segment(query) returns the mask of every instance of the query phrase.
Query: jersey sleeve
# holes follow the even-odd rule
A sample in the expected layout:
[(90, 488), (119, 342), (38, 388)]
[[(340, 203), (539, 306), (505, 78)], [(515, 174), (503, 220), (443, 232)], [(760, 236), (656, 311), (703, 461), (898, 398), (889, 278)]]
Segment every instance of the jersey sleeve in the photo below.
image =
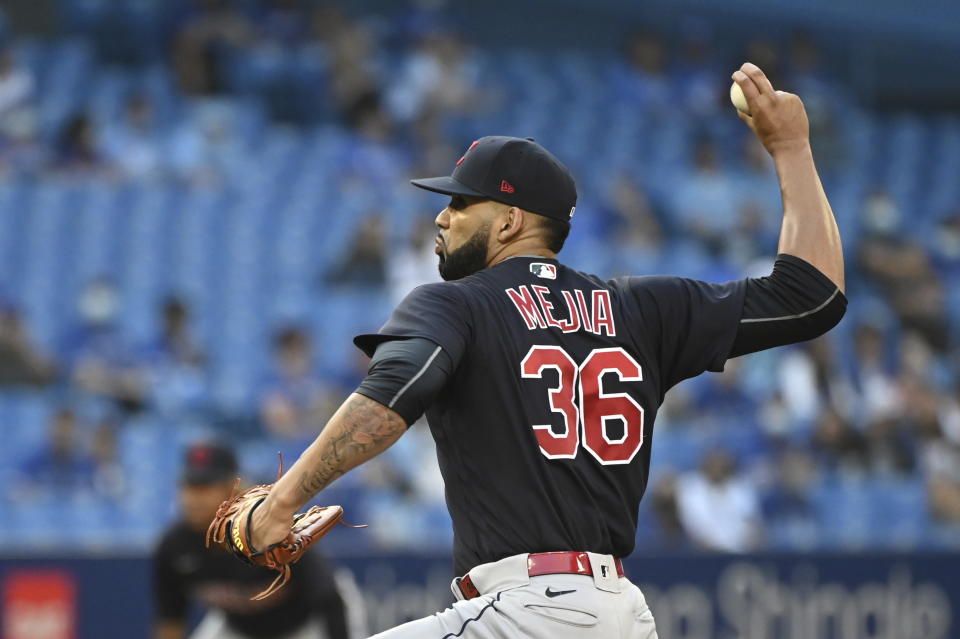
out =
[(800, 258), (785, 253), (777, 257), (771, 276), (748, 279), (743, 311), (737, 336), (732, 348), (731, 357), (815, 338), (833, 328), (845, 314), (847, 301), (839, 287), (813, 265)]
[(639, 307), (644, 326), (634, 328), (640, 338), (648, 341), (650, 349), (658, 358), (663, 393), (681, 381), (707, 371), (720, 372), (730, 355), (738, 330), (744, 302), (746, 279), (718, 284), (677, 277), (644, 276), (626, 278), (626, 284)]
[(432, 341), (418, 336), (402, 340), (396, 340), (379, 345), (374, 353), (367, 376), (355, 391), (360, 394), (376, 401), (399, 414), (408, 426), (416, 422), (433, 402), (447, 382), (454, 369), (452, 362), (443, 348)]
[(396, 339), (425, 338), (442, 347), (454, 363), (459, 361), (471, 339), (472, 333), (469, 309), (465, 299), (454, 283), (433, 283), (418, 287), (406, 296), (396, 308), (387, 322), (376, 334), (363, 334), (354, 338), (354, 344), (371, 357), (379, 344)]

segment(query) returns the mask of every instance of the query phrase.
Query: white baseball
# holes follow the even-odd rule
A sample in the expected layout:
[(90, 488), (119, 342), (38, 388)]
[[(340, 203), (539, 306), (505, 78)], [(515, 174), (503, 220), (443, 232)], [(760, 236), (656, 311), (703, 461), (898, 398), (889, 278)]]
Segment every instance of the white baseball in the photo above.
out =
[(735, 81), (730, 88), (730, 99), (732, 103), (738, 110), (747, 115), (750, 115), (749, 106), (742, 89)]

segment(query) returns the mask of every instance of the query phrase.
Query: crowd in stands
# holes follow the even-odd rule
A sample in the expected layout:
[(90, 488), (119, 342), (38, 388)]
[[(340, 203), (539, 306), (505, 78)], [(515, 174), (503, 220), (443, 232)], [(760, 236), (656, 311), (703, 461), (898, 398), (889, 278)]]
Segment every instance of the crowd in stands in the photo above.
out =
[[(377, 209), (364, 211), (336, 260), (309, 276), (319, 305), (326, 291), (367, 289), (394, 303), (418, 283), (438, 279), (431, 241), (434, 199), (415, 199), (420, 216), (399, 236), (391, 226), (393, 193), (410, 177), (446, 174), (472, 138), (504, 123), (528, 126), (575, 169), (581, 199), (568, 249), (560, 256), (573, 266), (611, 276), (681, 266), (687, 275), (721, 278), (764, 274), (771, 264), (779, 230), (780, 194), (770, 160), (731, 112), (725, 96), (733, 63), (744, 55), (807, 103), (815, 152), (846, 240), (850, 312), (838, 331), (807, 344), (729, 362), (726, 372), (686, 382), (669, 395), (657, 421), (651, 480), (641, 511), (640, 548), (699, 548), (737, 552), (766, 548), (960, 545), (960, 365), (956, 347), (959, 307), (953, 299), (960, 267), (960, 191), (944, 206), (930, 198), (909, 204), (878, 172), (853, 129), (880, 116), (862, 110), (821, 65), (815, 36), (800, 33), (783, 49), (758, 40), (728, 59), (714, 53), (715, 33), (693, 22), (674, 40), (642, 32), (612, 54), (584, 52), (545, 68), (523, 83), (487, 72), (497, 52), (468, 39), (431, 3), (418, 3), (395, 20), (354, 16), (336, 7), (284, 0), (158, 2), (154, 19), (121, 43), (103, 22), (76, 22), (62, 38), (83, 41), (94, 51), (94, 68), (109, 74), (120, 58), (129, 77), (159, 69), (170, 91), (130, 81), (109, 108), (75, 98), (67, 112), (51, 107), (56, 90), (30, 62), (28, 52), (44, 49), (9, 30), (0, 37), (0, 190), (22, 184), (80, 181), (122, 186), (163, 184), (191, 192), (224, 192), (253, 179), (259, 170), (257, 134), (246, 135), (230, 100), (255, 103), (267, 129), (310, 138), (312, 131), (333, 129), (347, 141), (334, 166), (309, 167), (315, 174), (334, 173), (337, 190), (372, 193)], [(282, 442), (289, 452), (308, 444), (365, 372), (364, 356), (334, 357), (308, 323), (277, 323), (259, 342), (259, 368), (240, 419), (226, 420), (213, 388), (223, 366), (195, 324), (201, 319), (183, 291), (171, 290), (154, 301), (153, 337), (134, 340), (120, 321), (126, 311), (115, 271), (86, 281), (56, 339), (37, 340), (19, 300), (0, 289), (0, 393), (40, 393), (50, 405), (45, 424), (0, 424), (1, 429), (47, 428), (43, 442), (20, 458), (4, 500), (26, 502), (40, 493), (83, 492), (105, 500), (124, 500), (137, 460), (124, 459), (117, 443), (128, 423), (149, 414), (216, 424), (218, 436), (236, 441)], [(420, 423), (382, 458), (341, 480), (344, 499), (356, 499), (377, 545), (428, 548), (450, 540), (428, 429)], [(604, 69), (576, 75), (577, 96), (563, 94), (551, 78), (572, 72), (565, 65)], [(557, 122), (551, 106), (569, 99), (571, 122)], [(513, 51), (518, 66), (535, 54)], [(311, 203), (321, 215), (327, 202)]]

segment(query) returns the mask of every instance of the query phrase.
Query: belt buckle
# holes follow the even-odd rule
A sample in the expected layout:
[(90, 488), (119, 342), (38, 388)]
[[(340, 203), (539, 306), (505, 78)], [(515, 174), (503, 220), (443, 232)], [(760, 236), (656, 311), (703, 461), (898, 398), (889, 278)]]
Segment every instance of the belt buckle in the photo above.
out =
[(453, 579), (451, 583), (451, 590), (456, 600), (461, 601), (467, 599), (460, 588), (460, 583), (463, 578), (458, 576)]
[(468, 572), (465, 576), (454, 578), (452, 585), (452, 589), (455, 585), (454, 595), (458, 597), (459, 600), (469, 600), (480, 596), (480, 592), (472, 582), (472, 580)]
[(621, 591), (620, 578), (616, 559), (609, 555), (604, 555), (587, 552), (592, 575), (596, 588), (603, 591), (618, 593)]

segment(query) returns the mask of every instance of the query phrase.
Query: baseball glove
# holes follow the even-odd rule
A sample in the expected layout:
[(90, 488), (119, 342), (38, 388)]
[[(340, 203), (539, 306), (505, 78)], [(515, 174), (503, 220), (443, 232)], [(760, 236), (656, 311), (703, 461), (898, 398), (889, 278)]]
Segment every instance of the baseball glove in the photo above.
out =
[[(295, 515), (291, 531), (285, 539), (262, 550), (256, 550), (252, 545), (251, 523), (253, 513), (270, 492), (272, 485), (258, 485), (234, 495), (220, 506), (207, 531), (205, 544), (218, 543), (247, 564), (264, 566), (280, 573), (267, 588), (251, 599), (261, 600), (275, 593), (287, 583), (291, 575), (291, 565), (301, 559), (307, 549), (327, 533), (336, 523), (342, 523), (343, 509), (338, 505), (322, 507), (314, 506), (305, 512)], [(282, 460), (278, 477), (282, 475)]]

